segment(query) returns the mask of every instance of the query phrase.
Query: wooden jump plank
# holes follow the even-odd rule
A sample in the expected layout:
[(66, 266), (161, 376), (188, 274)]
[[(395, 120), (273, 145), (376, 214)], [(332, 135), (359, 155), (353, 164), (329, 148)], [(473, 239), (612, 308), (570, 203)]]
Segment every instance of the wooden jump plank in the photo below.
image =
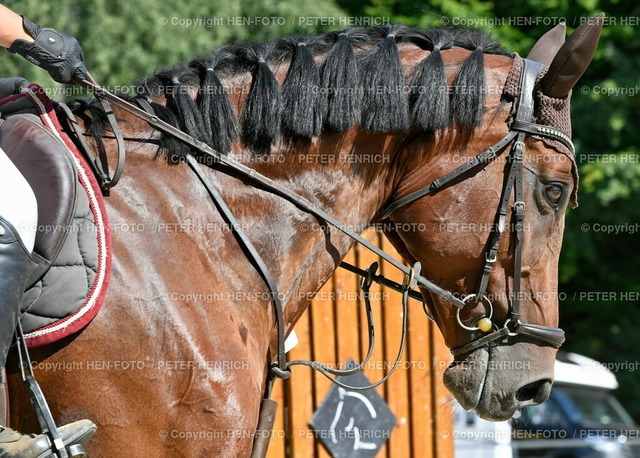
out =
[(410, 391), (411, 439), (411, 456), (418, 458), (437, 458), (433, 453), (433, 429), (434, 423), (432, 417), (434, 411), (432, 407), (432, 380), (430, 338), (430, 329), (429, 320), (425, 313), (421, 302), (414, 300), (409, 301), (409, 329), (407, 355), (410, 362), (410, 371), (409, 375)]
[[(411, 425), (409, 407), (410, 398), (409, 385), (409, 371), (406, 350), (399, 367), (386, 383), (387, 402), (397, 418), (397, 423), (388, 442), (388, 454), (390, 458), (410, 456), (411, 432)], [(396, 356), (402, 333), (402, 300), (401, 295), (391, 290), (383, 289), (383, 312), (385, 323), (385, 356), (389, 371)], [(397, 282), (402, 283), (404, 277), (402, 273), (388, 264), (382, 264), (382, 271), (386, 277)], [(399, 255), (387, 239), (383, 237), (381, 245), (382, 249), (390, 255), (399, 260)]]
[(278, 409), (276, 413), (276, 417), (272, 431), (272, 438), (271, 438), (267, 454), (267, 458), (285, 458), (285, 453), (286, 443), (284, 435), (284, 419), (285, 403), (283, 393), (283, 380), (276, 380), (272, 394), (272, 399), (278, 403)]
[(452, 357), (437, 326), (432, 323), (432, 334), (431, 345), (434, 357), (434, 365), (435, 369), (433, 379), (435, 394), (434, 416), (435, 420), (434, 429), (434, 436), (435, 456), (442, 457), (454, 456), (453, 418), (452, 405), (452, 395), (447, 391), (442, 382), (442, 375), (452, 359)]
[[(313, 301), (310, 310), (312, 331), (311, 333), (313, 346), (312, 351), (313, 360), (331, 365), (336, 363), (336, 346), (335, 341), (337, 333), (335, 327), (334, 305), (332, 300), (333, 284), (333, 279), (330, 279), (319, 291), (317, 297)], [(314, 385), (314, 411), (322, 402), (326, 396), (332, 384), (332, 383), (321, 374), (315, 371), (313, 375)], [(315, 441), (316, 445), (316, 453), (319, 458), (329, 458), (330, 456), (319, 441)]]
[[(381, 298), (383, 294), (381, 286), (375, 283), (370, 287), (372, 312), (374, 321), (375, 331), (375, 345), (373, 353), (369, 363), (364, 367), (364, 373), (371, 382), (376, 382), (385, 376), (384, 345), (384, 333), (385, 327), (382, 302)], [(381, 263), (380, 258), (375, 254), (370, 251), (359, 246), (356, 246), (357, 254), (358, 266), (363, 269), (367, 269), (374, 262)], [(367, 321), (362, 297), (360, 293), (360, 318), (361, 354), (364, 358), (368, 349), (368, 337), (366, 325)], [(379, 247), (381, 234), (373, 229), (369, 229), (362, 234), (365, 239)], [(375, 388), (378, 393), (384, 398), (385, 396), (385, 389), (384, 384)], [(386, 444), (380, 451), (377, 456), (382, 457), (386, 456), (387, 452)]]
[[(336, 322), (337, 340), (337, 362), (344, 363), (351, 358), (359, 363), (361, 357), (360, 350), (360, 342), (358, 330), (359, 325), (358, 292), (358, 280), (356, 275), (343, 269), (338, 269), (334, 275), (334, 302)], [(349, 263), (355, 263), (355, 251), (351, 250), (343, 260)]]
[[(313, 369), (301, 366), (297, 366), (292, 369), (292, 376), (285, 382), (289, 384), (289, 398), (288, 406), (290, 425), (290, 430), (287, 434), (292, 457), (314, 458), (314, 436), (308, 424), (314, 412), (313, 394)], [(295, 329), (300, 343), (288, 353), (288, 360), (312, 360), (310, 329), (311, 312), (307, 310), (296, 324)]]

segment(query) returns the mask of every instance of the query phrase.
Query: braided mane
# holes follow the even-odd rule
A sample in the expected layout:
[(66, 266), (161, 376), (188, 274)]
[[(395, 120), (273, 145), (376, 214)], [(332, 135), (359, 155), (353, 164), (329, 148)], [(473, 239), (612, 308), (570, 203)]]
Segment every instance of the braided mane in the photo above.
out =
[[(453, 124), (462, 129), (472, 129), (482, 122), (485, 100), (484, 53), (508, 55), (488, 34), (468, 28), (423, 30), (395, 25), (368, 28), (351, 28), (315, 36), (286, 36), (270, 44), (240, 44), (223, 46), (208, 56), (172, 68), (162, 69), (138, 82), (136, 93), (150, 100), (162, 94), (166, 98), (166, 106), (152, 104), (160, 117), (223, 153), (229, 152), (232, 144), (239, 140), (258, 154), (267, 153), (279, 138), (311, 138), (326, 130), (341, 132), (355, 125), (373, 132), (406, 132), (413, 126), (425, 132), (433, 132)], [(251, 85), (240, 114), (235, 112), (223, 82), (226, 78), (243, 73), (251, 74)], [(448, 87), (441, 51), (457, 47), (472, 51), (459, 68), (452, 89)], [(404, 75), (398, 47), (399, 43), (409, 43), (430, 52), (409, 74)], [(189, 154), (188, 147), (167, 136), (162, 136), (160, 148), (178, 155)], [(288, 62), (287, 74), (282, 85), (278, 84), (272, 68)], [(100, 134), (100, 123), (92, 123), (91, 130), (96, 137)], [(99, 109), (94, 103), (92, 111)]]

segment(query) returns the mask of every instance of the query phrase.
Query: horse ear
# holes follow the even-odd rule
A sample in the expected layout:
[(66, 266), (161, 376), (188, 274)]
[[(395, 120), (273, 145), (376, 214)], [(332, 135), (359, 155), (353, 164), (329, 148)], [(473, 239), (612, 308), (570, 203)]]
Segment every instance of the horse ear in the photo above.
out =
[(566, 30), (566, 26), (564, 22), (562, 22), (546, 33), (537, 41), (526, 58), (528, 59), (539, 62), (548, 67), (565, 41)]
[(559, 98), (566, 97), (591, 62), (597, 46), (604, 22), (604, 13), (590, 19), (578, 27), (562, 46), (554, 58), (547, 73), (541, 81), (543, 93), (550, 97)]

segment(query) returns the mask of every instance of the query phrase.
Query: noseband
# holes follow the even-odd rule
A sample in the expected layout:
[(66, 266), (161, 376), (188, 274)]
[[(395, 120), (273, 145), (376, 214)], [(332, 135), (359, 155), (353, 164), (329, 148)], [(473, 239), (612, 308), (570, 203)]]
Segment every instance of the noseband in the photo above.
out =
[[(454, 356), (467, 353), (492, 342), (508, 337), (523, 336), (538, 343), (559, 348), (565, 340), (564, 330), (558, 328), (532, 324), (521, 323), (521, 276), (523, 225), (525, 214), (525, 203), (523, 199), (522, 169), (524, 141), (528, 133), (550, 138), (562, 142), (571, 152), (575, 150), (569, 136), (555, 128), (532, 123), (534, 108), (533, 92), (536, 79), (543, 67), (541, 63), (524, 59), (520, 85), (520, 96), (517, 104), (515, 118), (507, 135), (468, 162), (426, 186), (390, 204), (384, 212), (383, 219), (387, 218), (395, 211), (425, 196), (434, 194), (476, 166), (492, 162), (502, 150), (511, 144), (511, 149), (508, 158), (510, 165), (504, 179), (503, 189), (496, 217), (496, 225), (492, 232), (489, 245), (484, 257), (485, 261), (477, 291), (456, 302), (450, 301), (457, 307), (456, 320), (461, 327), (471, 332), (482, 331), (487, 334), (450, 351)], [(510, 302), (507, 318), (501, 326), (492, 321), (493, 315), (493, 306), (486, 293), (489, 278), (505, 228), (505, 223), (512, 191), (514, 195), (514, 203), (512, 209), (514, 225), (514, 262), (513, 295)], [(475, 322), (476, 326), (467, 326), (461, 322), (460, 313), (467, 303), (476, 301), (488, 303), (488, 316), (479, 317)]]

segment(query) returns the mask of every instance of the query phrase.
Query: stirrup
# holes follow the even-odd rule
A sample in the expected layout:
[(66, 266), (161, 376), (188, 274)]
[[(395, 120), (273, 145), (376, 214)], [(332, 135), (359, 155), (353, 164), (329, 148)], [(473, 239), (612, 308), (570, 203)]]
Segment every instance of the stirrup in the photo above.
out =
[(73, 444), (68, 447), (65, 445), (43, 393), (37, 381), (33, 372), (33, 368), (24, 336), (21, 323), (18, 321), (16, 333), (19, 363), (22, 379), (29, 393), (31, 402), (43, 434), (47, 436), (51, 445), (52, 456), (58, 458), (80, 458), (86, 456), (83, 446), (80, 444)]
[[(51, 443), (49, 437), (45, 434), (23, 434), (10, 428), (3, 428), (0, 433), (0, 457), (8, 457), (39, 458), (56, 456), (60, 455), (52, 455)], [(59, 430), (66, 445), (67, 451), (71, 458), (80, 458), (85, 456), (84, 451), (81, 446), (87, 443), (96, 431), (96, 427), (91, 421), (85, 420), (81, 420), (62, 426)]]

